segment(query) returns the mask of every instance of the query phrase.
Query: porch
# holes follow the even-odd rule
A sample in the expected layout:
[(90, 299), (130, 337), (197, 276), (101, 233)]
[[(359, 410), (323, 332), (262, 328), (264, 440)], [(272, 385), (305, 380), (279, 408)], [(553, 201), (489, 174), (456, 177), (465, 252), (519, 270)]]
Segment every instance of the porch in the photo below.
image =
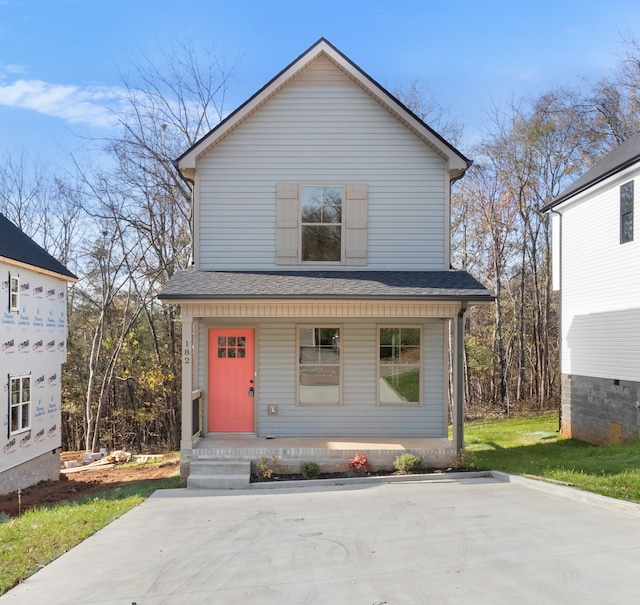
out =
[(393, 437), (277, 437), (273, 438), (242, 434), (222, 434), (198, 439), (190, 453), (191, 461), (201, 460), (220, 461), (245, 461), (251, 464), (252, 472), (255, 472), (256, 464), (264, 457), (275, 465), (274, 471), (282, 473), (298, 473), (301, 462), (315, 462), (325, 471), (348, 471), (349, 461), (358, 453), (366, 455), (373, 470), (391, 470), (396, 457), (405, 453), (411, 453), (421, 457), (425, 468), (445, 468), (451, 466), (457, 458), (455, 443), (445, 438)]

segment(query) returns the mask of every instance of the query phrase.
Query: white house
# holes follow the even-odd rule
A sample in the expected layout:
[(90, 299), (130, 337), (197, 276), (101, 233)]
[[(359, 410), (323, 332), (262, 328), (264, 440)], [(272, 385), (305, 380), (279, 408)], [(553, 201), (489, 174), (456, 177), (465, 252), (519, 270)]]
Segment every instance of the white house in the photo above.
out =
[[(420, 453), (433, 465), (450, 464), (462, 444), (462, 390), (463, 315), (469, 305), (493, 300), (490, 292), (467, 273), (450, 269), (450, 187), (463, 176), (471, 162), (325, 39), (320, 39), (176, 161), (177, 169), (192, 188), (194, 216), (193, 269), (173, 276), (159, 296), (164, 302), (180, 304), (183, 327), (183, 469), (203, 451), (210, 457), (243, 455), (237, 447), (223, 452), (224, 435), (241, 434), (256, 438), (245, 457), (253, 459), (271, 450), (262, 449), (268, 437), (272, 448), (295, 436), (298, 455), (322, 462), (323, 451), (348, 441), (371, 444), (421, 438)], [(447, 439), (450, 369), (457, 406), (456, 439)], [(308, 438), (321, 448), (301, 448), (299, 438)], [(456, 334), (450, 350), (450, 325)], [(285, 446), (275, 455), (286, 456)]]
[(603, 158), (543, 209), (554, 214), (554, 281), (561, 294), (561, 323), (562, 431), (564, 435), (596, 443), (616, 443), (637, 438), (640, 421), (640, 274), (640, 233), (634, 223), (635, 199), (640, 181), (640, 133), (630, 138)]
[(61, 436), (61, 367), (66, 358), (66, 321), (67, 283), (76, 281), (76, 277), (4, 216), (0, 213), (0, 293), (2, 320), (0, 331), (0, 380), (4, 385), (0, 416), (2, 423), (0, 438), (0, 493), (6, 493), (29, 486), (46, 479), (57, 480), (59, 476)]

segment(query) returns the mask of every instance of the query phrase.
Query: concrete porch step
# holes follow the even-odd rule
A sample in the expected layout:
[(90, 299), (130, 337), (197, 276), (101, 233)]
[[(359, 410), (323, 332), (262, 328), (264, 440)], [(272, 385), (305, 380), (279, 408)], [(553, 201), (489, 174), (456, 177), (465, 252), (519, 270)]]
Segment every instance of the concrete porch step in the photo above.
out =
[(189, 475), (187, 479), (187, 488), (194, 489), (239, 489), (249, 487), (250, 481), (251, 465), (250, 461), (198, 459), (191, 461)]

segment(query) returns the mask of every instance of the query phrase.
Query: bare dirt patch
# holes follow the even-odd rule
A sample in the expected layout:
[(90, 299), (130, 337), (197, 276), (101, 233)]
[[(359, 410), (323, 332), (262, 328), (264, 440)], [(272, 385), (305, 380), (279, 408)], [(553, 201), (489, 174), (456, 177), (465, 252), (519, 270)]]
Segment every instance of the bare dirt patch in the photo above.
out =
[(0, 512), (13, 517), (32, 509), (52, 506), (62, 502), (74, 501), (87, 495), (123, 486), (128, 486), (169, 477), (175, 474), (179, 469), (179, 458), (175, 457), (156, 463), (118, 465), (106, 468), (87, 469), (77, 472), (65, 474), (61, 473), (59, 481), (44, 481), (30, 487), (22, 489), (20, 495), (16, 492), (0, 496)]

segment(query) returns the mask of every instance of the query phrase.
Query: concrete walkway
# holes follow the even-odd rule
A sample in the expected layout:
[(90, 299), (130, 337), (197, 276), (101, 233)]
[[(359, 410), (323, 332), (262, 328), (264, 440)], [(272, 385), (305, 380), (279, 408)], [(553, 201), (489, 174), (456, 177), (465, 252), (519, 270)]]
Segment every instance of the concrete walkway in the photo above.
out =
[(446, 479), (398, 482), (374, 481), (341, 486), (315, 486), (252, 490), (216, 491), (166, 490), (158, 493), (0, 598), (0, 604), (113, 604), (124, 605), (189, 604), (279, 604), (375, 605), (442, 604), (632, 604), (640, 599), (640, 507), (537, 482), (500, 476), (493, 478)]

